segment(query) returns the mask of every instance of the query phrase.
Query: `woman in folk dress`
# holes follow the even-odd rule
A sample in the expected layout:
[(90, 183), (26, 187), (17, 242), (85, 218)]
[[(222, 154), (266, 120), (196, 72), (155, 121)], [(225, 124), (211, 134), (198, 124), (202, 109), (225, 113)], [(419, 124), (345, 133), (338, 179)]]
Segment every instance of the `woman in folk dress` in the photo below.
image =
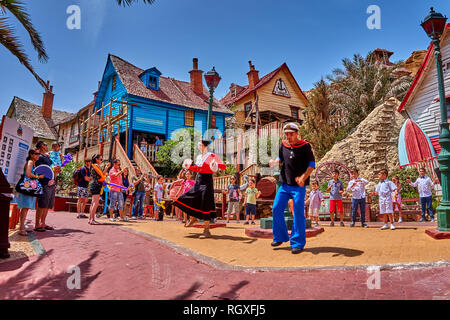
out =
[(192, 159), (186, 159), (183, 164), (183, 168), (189, 170), (198, 172), (194, 186), (187, 192), (183, 194), (175, 201), (174, 205), (179, 208), (191, 217), (190, 221), (187, 227), (191, 226), (200, 219), (204, 219), (204, 231), (200, 238), (211, 238), (210, 227), (210, 220), (216, 217), (216, 211), (214, 198), (213, 173), (218, 171), (218, 169), (224, 170), (225, 166), (217, 155), (206, 150), (210, 142), (206, 140), (203, 140), (197, 144), (201, 153), (196, 160), (195, 165), (192, 165)]

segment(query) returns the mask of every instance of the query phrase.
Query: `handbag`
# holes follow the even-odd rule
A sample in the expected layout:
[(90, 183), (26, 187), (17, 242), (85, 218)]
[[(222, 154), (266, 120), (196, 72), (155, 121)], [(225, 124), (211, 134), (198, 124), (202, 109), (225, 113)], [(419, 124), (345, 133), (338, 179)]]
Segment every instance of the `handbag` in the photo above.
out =
[(25, 174), (22, 174), (21, 177), (17, 183), (15, 189), (17, 192), (26, 195), (36, 197), (40, 196), (43, 192), (43, 190), (42, 186), (38, 180), (39, 179), (34, 179), (26, 177)]

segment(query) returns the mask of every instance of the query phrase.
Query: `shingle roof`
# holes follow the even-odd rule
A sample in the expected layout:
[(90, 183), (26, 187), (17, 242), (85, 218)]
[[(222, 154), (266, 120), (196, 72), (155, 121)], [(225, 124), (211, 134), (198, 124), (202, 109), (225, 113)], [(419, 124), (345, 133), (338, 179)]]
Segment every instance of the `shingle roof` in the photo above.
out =
[(234, 103), (240, 100), (249, 94), (263, 86), (273, 79), (274, 77), (281, 69), (286, 68), (286, 69), (291, 75), (297, 85), (298, 88), (302, 94), (305, 98), (307, 101), (307, 98), (296, 82), (296, 81), (289, 69), (286, 63), (283, 63), (282, 65), (271, 72), (262, 77), (258, 82), (253, 88), (249, 88), (249, 86), (248, 85), (244, 86), (245, 89), (243, 90), (233, 98), (231, 96), (231, 92), (228, 92), (226, 96), (219, 101), (223, 104), (227, 105), (231, 103)]
[(58, 136), (56, 131), (54, 127), (59, 124), (70, 116), (74, 114), (67, 112), (53, 109), (52, 114), (52, 119), (45, 119), (42, 115), (41, 110), (41, 106), (32, 103), (15, 96), (12, 103), (15, 109), (15, 118), (18, 122), (31, 128), (34, 130), (34, 136), (44, 138), (51, 140), (57, 140)]
[[(119, 57), (110, 54), (109, 56), (119, 76), (128, 93), (137, 96), (183, 106), (190, 108), (204, 110), (208, 110), (209, 92), (204, 86), (203, 94), (198, 95), (192, 91), (189, 82), (182, 81), (171, 78), (160, 76), (159, 79), (159, 91), (152, 90), (146, 87), (139, 77), (145, 70), (139, 68)], [(213, 111), (232, 114), (230, 110), (221, 104), (218, 100), (214, 99), (213, 107)]]

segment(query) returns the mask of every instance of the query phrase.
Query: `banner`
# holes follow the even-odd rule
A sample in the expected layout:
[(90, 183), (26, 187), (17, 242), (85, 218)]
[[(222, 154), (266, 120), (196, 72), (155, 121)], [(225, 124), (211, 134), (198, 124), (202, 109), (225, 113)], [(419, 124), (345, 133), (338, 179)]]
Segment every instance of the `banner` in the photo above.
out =
[(16, 184), (23, 173), (23, 168), (24, 168), (29, 149), (31, 148), (32, 141), (34, 133), (33, 129), (29, 128), (28, 126), (22, 125), (14, 119), (9, 118), (3, 115), (0, 131), (0, 170), (2, 170), (6, 178), (10, 184)]

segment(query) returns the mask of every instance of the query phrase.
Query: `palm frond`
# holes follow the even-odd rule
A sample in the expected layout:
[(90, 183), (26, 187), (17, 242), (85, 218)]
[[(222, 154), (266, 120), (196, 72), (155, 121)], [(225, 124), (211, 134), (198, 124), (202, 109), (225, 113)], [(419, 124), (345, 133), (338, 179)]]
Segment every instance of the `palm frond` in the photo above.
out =
[(152, 4), (157, 0), (116, 0), (116, 1), (118, 5), (129, 6), (133, 4), (134, 3), (139, 2), (143, 2), (145, 4)]
[(8, 24), (7, 18), (3, 17), (0, 17), (0, 44), (4, 46), (8, 50), (15, 56), (16, 56), (20, 63), (24, 65), (33, 75), (36, 79), (41, 85), (42, 87), (47, 88), (45, 81), (38, 76), (31, 65), (28, 57), (24, 51), (22, 46), (18, 39), (14, 34), (14, 28)]
[(43, 42), (39, 34), (32, 24), (30, 15), (26, 11), (25, 6), (23, 2), (19, 0), (1, 0), (0, 3), (3, 12), (7, 10), (12, 13), (29, 34), (32, 43), (34, 48), (38, 54), (39, 61), (44, 62), (48, 61), (48, 56), (45, 49)]

